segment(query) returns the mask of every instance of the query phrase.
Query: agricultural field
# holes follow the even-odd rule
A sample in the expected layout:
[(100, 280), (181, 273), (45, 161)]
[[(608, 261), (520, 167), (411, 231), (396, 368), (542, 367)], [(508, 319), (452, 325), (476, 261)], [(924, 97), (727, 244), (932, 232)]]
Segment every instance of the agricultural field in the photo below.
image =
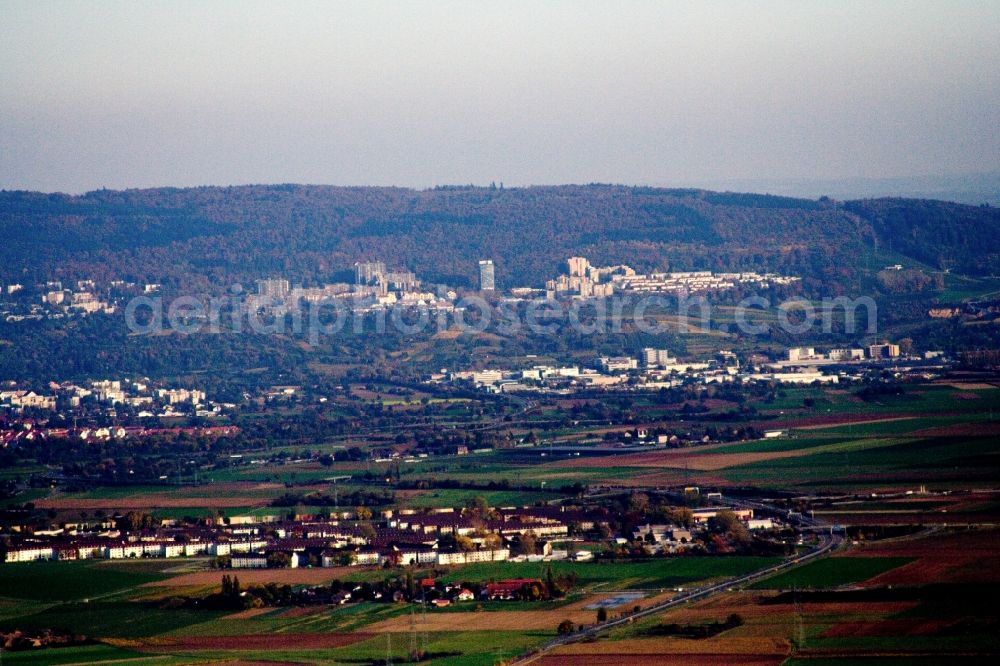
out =
[(431, 507), (461, 507), (465, 505), (467, 500), (477, 497), (482, 497), (492, 506), (521, 506), (525, 504), (532, 504), (558, 498), (560, 494), (556, 492), (548, 492), (484, 490), (438, 489), (418, 491), (397, 491), (397, 505), (415, 509)]
[(526, 478), (551, 478), (555, 475), (577, 474), (587, 482), (614, 485), (674, 485), (678, 484), (731, 485), (781, 488), (798, 487), (804, 492), (913, 490), (923, 484), (931, 488), (978, 488), (1000, 474), (1000, 419), (1000, 388), (924, 384), (899, 395), (880, 396), (877, 400), (861, 401), (847, 390), (807, 388), (784, 389), (784, 397), (757, 406), (773, 417), (759, 423), (761, 428), (786, 429), (783, 438), (608, 455), (596, 459), (585, 452), (579, 457), (541, 462), (521, 474)]
[[(122, 665), (146, 661), (149, 656), (140, 652), (102, 644), (61, 648), (42, 652), (9, 652), (4, 654), (4, 663), (9, 665), (58, 666), (65, 664), (94, 663), (114, 663)], [(183, 663), (169, 658), (156, 663), (177, 664)]]
[(151, 562), (123, 563), (99, 561), (78, 562), (51, 562), (25, 563), (18, 566), (0, 566), (0, 597), (37, 601), (80, 601), (105, 597), (124, 591), (132, 590), (144, 584), (165, 579), (166, 575), (157, 570), (167, 565), (165, 561)]
[[(133, 510), (151, 513), (156, 519), (321, 512), (328, 506), (270, 506), (280, 496), (385, 491), (394, 493), (392, 508), (461, 507), (477, 496), (493, 507), (588, 501), (588, 494), (569, 484), (646, 492), (691, 485), (723, 490), (732, 486), (799, 495), (831, 493), (811, 505), (814, 518), (861, 529), (905, 525), (917, 535), (880, 542), (859, 537), (831, 556), (788, 569), (742, 590), (734, 590), (607, 632), (596, 640), (557, 647), (535, 664), (796, 664), (849, 663), (860, 655), (877, 652), (900, 664), (958, 659), (963, 644), (989, 653), (996, 611), (963, 601), (977, 582), (992, 592), (1000, 583), (1000, 541), (991, 529), (956, 531), (944, 525), (996, 523), (1000, 501), (990, 488), (1000, 469), (1000, 427), (991, 410), (1000, 407), (1000, 389), (977, 385), (925, 384), (863, 402), (848, 388), (790, 387), (754, 404), (754, 425), (785, 430), (782, 437), (622, 453), (609, 448), (603, 438), (623, 426), (561, 424), (542, 436), (542, 446), (400, 462), (299, 460), (220, 469), (197, 485), (108, 487), (71, 492), (32, 487), (21, 495), (61, 520)], [(10, 663), (73, 663), (103, 660), (120, 663), (194, 664), (264, 661), (284, 663), (371, 664), (403, 660), (415, 644), (425, 650), (434, 664), (494, 664), (552, 640), (561, 621), (588, 628), (597, 621), (597, 605), (623, 592), (637, 595), (607, 608), (612, 618), (668, 600), (685, 590), (768, 567), (780, 558), (743, 555), (715, 555), (581, 562), (488, 562), (444, 569), (412, 568), (411, 574), (455, 583), (574, 574), (578, 582), (568, 597), (538, 602), (475, 601), (425, 610), (416, 605), (365, 602), (334, 606), (268, 607), (235, 612), (169, 607), (172, 598), (218, 591), (223, 571), (208, 569), (208, 559), (62, 562), (0, 566), (0, 630), (62, 627), (85, 634), (99, 644), (45, 650), (30, 662), (23, 653), (4, 658)], [(243, 585), (274, 583), (300, 588), (338, 580), (374, 583), (403, 574), (399, 568), (330, 567), (235, 571)], [(635, 419), (677, 425), (677, 409), (646, 395), (636, 401)], [(708, 637), (691, 638), (683, 630), (725, 621), (735, 613), (742, 622)], [(720, 400), (687, 422), (697, 429), (735, 408)], [(392, 475), (403, 481), (459, 481), (472, 488), (394, 487)], [(410, 409), (389, 393), (369, 396), (388, 409)], [(544, 446), (550, 436), (557, 444), (584, 441), (573, 454)], [(484, 486), (491, 481), (516, 484), (521, 490)], [(608, 548), (590, 535), (586, 547)], [(523, 435), (532, 428), (520, 425), (511, 429)]]
[(568, 562), (534, 563), (495, 562), (466, 565), (442, 577), (446, 581), (471, 581), (523, 577), (543, 578), (550, 565), (555, 576), (571, 572), (576, 575), (580, 586), (604, 591), (613, 590), (638, 589), (657, 590), (684, 585), (697, 581), (736, 576), (777, 563), (777, 558), (742, 556), (726, 557), (692, 557), (664, 558), (630, 562), (597, 562), (574, 563)]
[(55, 493), (34, 502), (37, 507), (46, 509), (123, 510), (139, 510), (217, 508), (234, 507), (241, 508), (266, 506), (271, 500), (285, 492), (285, 485), (277, 483), (232, 482), (228, 483), (209, 483), (200, 485), (179, 487), (155, 486), (127, 486), (102, 488), (79, 493)]
[[(271, 583), (297, 585), (318, 585), (357, 571), (349, 567), (333, 567), (329, 568), (262, 569), (255, 569), (236, 571), (241, 581), (246, 584), (256, 584)], [(183, 587), (217, 585), (224, 573), (217, 570), (204, 570), (188, 573), (181, 573), (175, 576), (146, 583), (146, 587)]]
[[(179, 561), (93, 562), (30, 564), (1, 569), (9, 574), (4, 583), (16, 580), (19, 587), (3, 586), (33, 601), (31, 607), (0, 604), (0, 628), (67, 627), (102, 641), (103, 645), (45, 651), (59, 664), (58, 654), (130, 659), (143, 655), (167, 655), (171, 664), (233, 659), (273, 659), (319, 663), (348, 663), (384, 659), (387, 652), (404, 656), (412, 634), (425, 644), (435, 664), (494, 664), (499, 655), (511, 656), (551, 638), (558, 623), (567, 615), (581, 623), (594, 621), (593, 601), (608, 598), (609, 591), (627, 589), (651, 590), (626, 605), (646, 605), (670, 596), (662, 589), (743, 573), (774, 563), (774, 558), (737, 557), (719, 558), (695, 557), (616, 563), (492, 563), (455, 568), (442, 578), (449, 580), (485, 580), (514, 576), (542, 577), (550, 565), (556, 575), (572, 572), (580, 577), (572, 598), (539, 604), (492, 602), (486, 612), (475, 612), (477, 604), (423, 611), (406, 604), (377, 604), (368, 602), (340, 607), (267, 608), (239, 613), (164, 608), (168, 595), (216, 589), (222, 573), (217, 571), (174, 573), (191, 565)], [(347, 568), (246, 571), (236, 572), (244, 584), (267, 582), (314, 584), (337, 578), (378, 578), (385, 575), (382, 571)], [(37, 584), (49, 572), (63, 566), (61, 581), (76, 581), (76, 586), (62, 586), (57, 599)]]
[[(997, 529), (965, 530), (935, 530), (912, 537), (857, 544), (830, 558), (812, 562), (765, 580), (747, 590), (731, 592), (680, 607), (609, 632), (594, 642), (577, 643), (558, 648), (538, 662), (544, 664), (600, 664), (623, 663), (685, 664), (744, 663), (841, 666), (876, 663), (903, 664), (986, 664), (997, 658), (996, 632), (1000, 627), (1000, 616), (992, 599), (1000, 587), (996, 553), (1000, 535)], [(735, 616), (740, 620), (719, 633), (696, 639), (684, 637), (684, 633), (724, 622)]]
[(912, 559), (899, 557), (833, 557), (812, 562), (766, 579), (751, 586), (755, 589), (821, 589), (834, 588), (867, 580), (886, 572), (909, 563)]

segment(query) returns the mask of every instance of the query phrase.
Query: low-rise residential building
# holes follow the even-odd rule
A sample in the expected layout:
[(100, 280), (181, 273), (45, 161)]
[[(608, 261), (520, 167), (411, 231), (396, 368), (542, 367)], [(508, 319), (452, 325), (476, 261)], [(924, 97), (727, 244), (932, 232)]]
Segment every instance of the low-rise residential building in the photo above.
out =
[(505, 561), (509, 559), (510, 555), (509, 549), (503, 548), (502, 549), (470, 551), (441, 552), (437, 553), (435, 563), (440, 566), (451, 565), (466, 564), (478, 562)]

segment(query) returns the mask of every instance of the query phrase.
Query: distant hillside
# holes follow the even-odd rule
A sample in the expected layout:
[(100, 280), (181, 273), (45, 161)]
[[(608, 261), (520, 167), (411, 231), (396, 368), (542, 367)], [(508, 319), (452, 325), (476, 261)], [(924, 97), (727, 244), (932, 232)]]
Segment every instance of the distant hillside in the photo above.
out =
[(817, 198), (824, 195), (841, 200), (880, 198), (903, 198), (930, 199), (978, 205), (985, 203), (994, 206), (1000, 206), (1000, 171), (993, 172), (887, 178), (809, 179), (753, 179), (715, 183), (701, 183), (704, 188), (743, 191), (767, 192), (802, 198)]
[(378, 258), (415, 271), (425, 279), (460, 285), (473, 284), (478, 258), (494, 258), (501, 286), (538, 285), (556, 273), (567, 256), (582, 254), (597, 263), (627, 263), (639, 268), (766, 270), (805, 276), (813, 286), (851, 282), (861, 270), (877, 270), (875, 251), (898, 253), (928, 265), (971, 273), (996, 273), (1000, 267), (1000, 209), (921, 200), (885, 199), (841, 203), (761, 195), (597, 185), (505, 189), (462, 187), (417, 191), (407, 189), (280, 185), (92, 192), (82, 196), (0, 191), (0, 281), (36, 281), (48, 278), (102, 277), (161, 282), (183, 288), (205, 288), (277, 274), (305, 283), (345, 278), (355, 260)]

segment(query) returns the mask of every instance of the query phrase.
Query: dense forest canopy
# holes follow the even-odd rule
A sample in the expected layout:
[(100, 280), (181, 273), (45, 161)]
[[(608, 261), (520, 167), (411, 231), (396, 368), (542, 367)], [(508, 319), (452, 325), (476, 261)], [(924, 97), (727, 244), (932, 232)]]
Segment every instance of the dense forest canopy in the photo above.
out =
[(598, 264), (627, 263), (641, 270), (757, 270), (799, 275), (816, 285), (849, 284), (860, 269), (877, 272), (872, 256), (886, 250), (928, 266), (970, 273), (995, 273), (1000, 261), (1000, 210), (934, 201), (891, 199), (837, 202), (825, 198), (817, 201), (765, 195), (602, 185), (515, 188), (449, 187), (420, 191), (400, 188), (276, 185), (90, 192), (82, 196), (0, 191), (0, 282), (93, 278), (158, 282), (177, 289), (214, 289), (278, 273), (304, 285), (345, 278), (354, 261), (377, 258), (414, 271), (426, 281), (473, 286), (478, 258), (494, 258), (500, 286), (538, 286), (556, 274), (567, 257), (582, 254)]

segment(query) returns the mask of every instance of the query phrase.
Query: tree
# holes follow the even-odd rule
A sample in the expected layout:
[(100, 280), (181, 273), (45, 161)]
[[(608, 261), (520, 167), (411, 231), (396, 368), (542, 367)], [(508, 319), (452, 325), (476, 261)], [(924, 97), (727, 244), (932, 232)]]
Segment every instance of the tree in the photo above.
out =
[(602, 606), (597, 610), (597, 614), (596, 616), (597, 622), (606, 622), (608, 618), (608, 613), (606, 608)]
[(567, 619), (559, 623), (557, 630), (557, 634), (562, 635), (567, 635), (573, 632), (574, 628), (574, 625), (572, 621)]
[(708, 524), (709, 530), (717, 534), (723, 534), (730, 540), (737, 543), (745, 544), (750, 542), (750, 534), (737, 515), (731, 511), (721, 510), (713, 517), (709, 519)]
[(291, 558), (287, 553), (279, 551), (275, 551), (268, 554), (266, 560), (269, 568), (286, 568), (290, 566), (291, 562)]
[(631, 512), (640, 513), (645, 513), (649, 506), (649, 497), (644, 493), (632, 493), (629, 498), (628, 509)]
[(899, 340), (898, 343), (900, 350), (901, 354), (908, 355), (912, 353), (913, 349), (913, 340), (907, 337)]
[(678, 507), (672, 511), (671, 520), (675, 523), (683, 527), (688, 528), (692, 525), (694, 519), (692, 510), (686, 507)]
[(459, 535), (455, 537), (455, 544), (458, 549), (464, 552), (469, 552), (475, 549), (475, 544), (470, 537), (463, 535)]
[(355, 514), (358, 520), (371, 520), (373, 515), (372, 511), (368, 508), (363, 506), (358, 506), (355, 510)]
[(156, 521), (152, 515), (134, 511), (130, 511), (116, 520), (116, 527), (119, 531), (126, 532), (134, 532), (155, 527)]
[(482, 495), (468, 498), (465, 502), (465, 511), (468, 515), (483, 518), (487, 516), (489, 512), (489, 506), (486, 500)]
[(490, 550), (498, 550), (502, 545), (502, 537), (498, 534), (492, 532), (483, 536), (483, 548)]
[(536, 553), (537, 541), (537, 537), (534, 532), (529, 531), (520, 535), (517, 548), (518, 554), (525, 555), (533, 555)]

